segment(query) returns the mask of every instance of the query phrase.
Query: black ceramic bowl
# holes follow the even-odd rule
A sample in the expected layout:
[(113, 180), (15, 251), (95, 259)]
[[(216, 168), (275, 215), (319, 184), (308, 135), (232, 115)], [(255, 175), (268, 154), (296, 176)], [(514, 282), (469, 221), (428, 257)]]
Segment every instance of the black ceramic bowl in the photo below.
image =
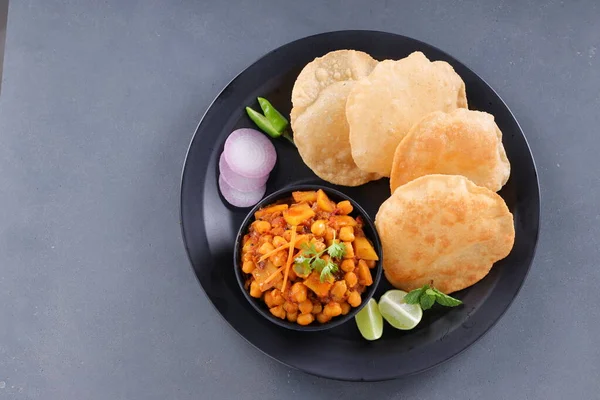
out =
[[(296, 185), (279, 190), (261, 200), (248, 214), (244, 220), (236, 236), (234, 254), (234, 263), (235, 275), (240, 288), (247, 300), (259, 314), (273, 323), (282, 327), (298, 331), (321, 331), (336, 327), (350, 320), (360, 311), (373, 296), (380, 281), (382, 273), (382, 247), (374, 223), (362, 207), (351, 198), (337, 190), (323, 186), (313, 185)], [(335, 202), (346, 200), (350, 201), (353, 207), (353, 211), (350, 215), (354, 217), (361, 216), (364, 222), (363, 230), (366, 237), (370, 239), (380, 259), (372, 270), (373, 282), (361, 295), (362, 301), (360, 306), (352, 309), (348, 314), (336, 317), (323, 325), (316, 321), (306, 327), (273, 316), (264, 302), (260, 299), (253, 298), (244, 287), (244, 283), (248, 275), (241, 270), (241, 257), (242, 239), (249, 229), (251, 223), (255, 220), (254, 213), (259, 209), (281, 200), (291, 198), (294, 191), (314, 191), (321, 189)]]

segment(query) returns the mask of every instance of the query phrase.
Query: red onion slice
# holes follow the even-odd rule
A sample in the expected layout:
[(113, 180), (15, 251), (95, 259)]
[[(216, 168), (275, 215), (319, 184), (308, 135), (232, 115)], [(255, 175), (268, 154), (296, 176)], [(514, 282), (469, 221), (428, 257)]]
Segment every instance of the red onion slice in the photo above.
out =
[(269, 139), (262, 133), (256, 130), (247, 128), (242, 128), (232, 132), (227, 139), (224, 146), (224, 156), (227, 163), (233, 172), (247, 178), (259, 178), (269, 174), (275, 164), (277, 156), (275, 148)]
[(268, 173), (262, 177), (258, 178), (246, 178), (232, 171), (225, 158), (224, 153), (221, 153), (219, 161), (219, 168), (220, 174), (225, 182), (234, 189), (235, 189), (241, 192), (250, 192), (255, 191), (265, 185), (269, 175)]
[(235, 189), (228, 185), (224, 180), (222, 175), (219, 175), (218, 183), (221, 193), (226, 200), (232, 205), (236, 207), (249, 207), (254, 205), (260, 201), (264, 195), (266, 190), (266, 184), (260, 187), (254, 191), (250, 192), (242, 192)]

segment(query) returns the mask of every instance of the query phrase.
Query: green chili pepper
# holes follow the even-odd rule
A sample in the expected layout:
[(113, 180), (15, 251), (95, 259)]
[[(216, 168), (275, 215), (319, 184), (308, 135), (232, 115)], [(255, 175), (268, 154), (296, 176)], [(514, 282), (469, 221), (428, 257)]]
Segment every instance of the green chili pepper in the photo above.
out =
[(249, 107), (246, 107), (246, 111), (251, 120), (262, 130), (270, 136), (274, 138), (279, 138), (282, 134), (282, 132), (277, 130), (272, 124), (265, 116), (261, 114)]
[(275, 109), (269, 101), (260, 97), (257, 99), (265, 115), (258, 112), (249, 107), (246, 107), (246, 111), (251, 120), (264, 132), (273, 138), (278, 138), (282, 136), (295, 145), (293, 139), (286, 129), (289, 124), (288, 120), (280, 113)]
[(269, 101), (261, 97), (257, 97), (258, 103), (259, 103), (265, 117), (278, 132), (282, 132), (288, 127), (289, 123), (287, 119), (277, 110), (273, 106)]

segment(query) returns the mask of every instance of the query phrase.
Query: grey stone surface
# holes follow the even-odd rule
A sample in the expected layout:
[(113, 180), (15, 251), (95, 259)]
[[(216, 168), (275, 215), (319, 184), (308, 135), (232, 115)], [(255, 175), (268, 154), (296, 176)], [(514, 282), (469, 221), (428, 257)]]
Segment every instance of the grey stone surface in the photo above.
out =
[[(0, 399), (305, 399), (309, 398), (378, 399), (533, 399), (598, 398), (600, 387), (600, 313), (598, 303), (600, 228), (600, 135), (600, 8), (594, 0), (571, 2), (545, 1), (421, 1), (417, 2), (317, 1), (280, 1), (104, 0), (11, 0), (0, 110)], [(255, 350), (226, 325), (206, 299), (188, 265), (178, 226), (178, 187), (183, 158), (197, 122), (218, 91), (240, 70), (269, 50), (308, 34), (341, 29), (378, 29), (408, 35), (440, 47), (463, 61), (491, 84), (512, 108), (526, 133), (538, 165), (543, 204), (543, 227), (535, 263), (518, 299), (495, 328), (465, 353), (436, 369), (408, 379), (372, 384), (331, 382), (288, 369)]]

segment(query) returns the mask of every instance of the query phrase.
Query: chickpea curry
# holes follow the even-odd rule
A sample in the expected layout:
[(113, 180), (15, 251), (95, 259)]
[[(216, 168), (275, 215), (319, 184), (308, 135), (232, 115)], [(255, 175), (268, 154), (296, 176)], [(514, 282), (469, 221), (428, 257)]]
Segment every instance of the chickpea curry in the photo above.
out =
[(245, 287), (252, 297), (263, 300), (273, 316), (301, 325), (308, 325), (316, 321), (326, 323), (335, 317), (349, 313), (351, 308), (359, 306), (362, 301), (361, 296), (373, 280), (371, 272), (379, 258), (371, 243), (363, 231), (363, 221), (361, 217), (352, 217), (353, 206), (349, 201), (333, 202), (323, 190), (293, 192), (290, 199), (273, 204), (256, 211), (255, 218), (242, 242), (242, 270), (246, 275)]

